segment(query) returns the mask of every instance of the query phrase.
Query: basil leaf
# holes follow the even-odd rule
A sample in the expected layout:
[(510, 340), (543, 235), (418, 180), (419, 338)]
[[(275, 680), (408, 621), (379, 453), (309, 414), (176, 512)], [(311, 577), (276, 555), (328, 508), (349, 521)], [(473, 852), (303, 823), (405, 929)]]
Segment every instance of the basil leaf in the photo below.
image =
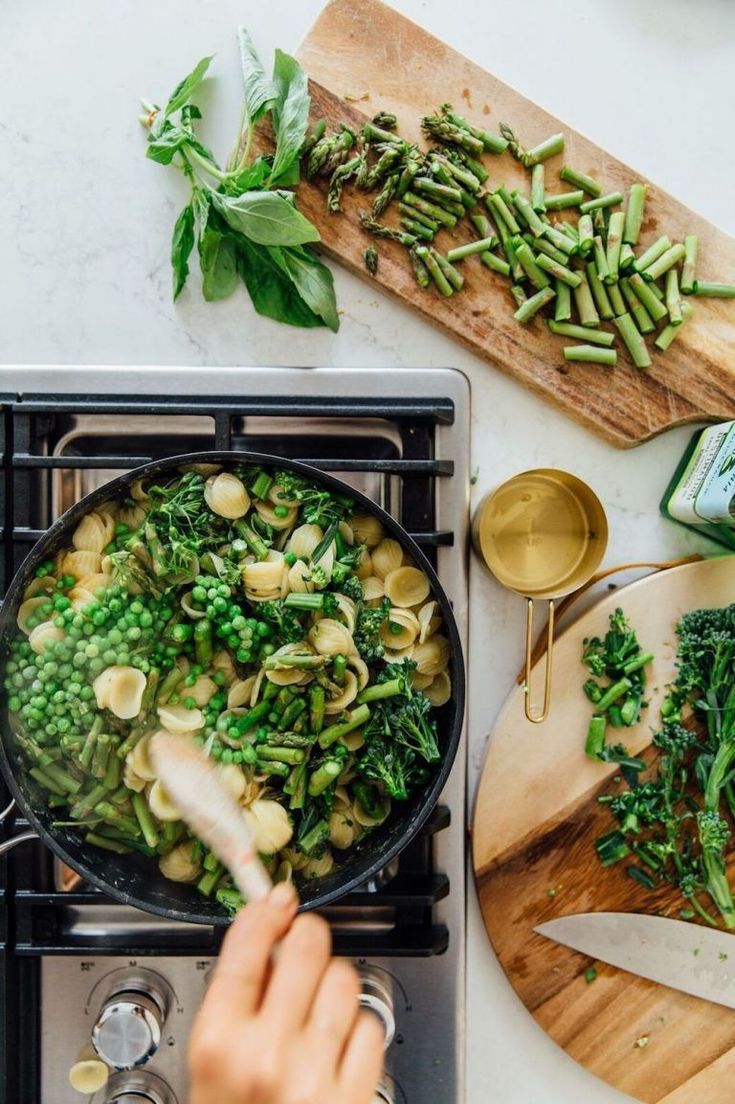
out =
[(202, 111), (194, 104), (186, 104), (181, 110), (181, 124), (186, 128), (190, 129), (193, 121), (202, 119)]
[(333, 332), (337, 332), (339, 328), (339, 317), (337, 311), (332, 272), (316, 256), (303, 249), (283, 249), (271, 246), (271, 254), (278, 265), (291, 279), (305, 303), (314, 311)]
[(306, 305), (291, 280), (274, 261), (268, 248), (238, 236), (238, 271), (248, 291), (257, 312), (276, 321), (300, 327), (315, 327), (323, 325), (322, 319)]
[(212, 202), (230, 227), (258, 244), (290, 246), (319, 240), (320, 236), (315, 226), (295, 208), (292, 193), (275, 191), (248, 191), (237, 197), (232, 197), (216, 193), (212, 197)]
[(238, 196), (245, 191), (262, 188), (271, 171), (271, 160), (261, 156), (257, 158), (241, 172), (236, 176), (229, 179), (225, 182), (224, 187), (229, 195)]
[(244, 86), (244, 97), (249, 122), (253, 124), (269, 109), (276, 95), (276, 90), (274, 84), (267, 76), (258, 58), (254, 44), (247, 30), (243, 27), (238, 27), (238, 37)]
[(186, 104), (192, 94), (202, 81), (214, 56), (209, 56), (201, 59), (194, 68), (176, 87), (171, 95), (164, 111), (164, 115), (168, 116)]
[(198, 188), (193, 191), (192, 202), (198, 223), (200, 240), (207, 226), (211, 209), (209, 204), (208, 193)]
[(206, 225), (199, 239), (200, 266), (203, 279), (203, 294), (206, 301), (214, 301), (225, 298), (235, 290), (238, 280), (237, 261), (235, 244), (229, 235), (222, 233), (211, 225)]
[(189, 134), (180, 127), (167, 123), (157, 137), (150, 136), (146, 151), (147, 157), (161, 164), (170, 164), (175, 154), (189, 139)]
[(190, 202), (181, 212), (176, 221), (173, 233), (171, 249), (171, 260), (173, 271), (173, 296), (174, 302), (183, 288), (189, 273), (188, 259), (194, 246), (194, 212), (193, 207)]
[(310, 103), (307, 78), (300, 64), (292, 57), (277, 48), (274, 63), (274, 80), (276, 95), (272, 109), (276, 142), (276, 151), (273, 164), (271, 183), (275, 182), (290, 169), (297, 157), (307, 131)]

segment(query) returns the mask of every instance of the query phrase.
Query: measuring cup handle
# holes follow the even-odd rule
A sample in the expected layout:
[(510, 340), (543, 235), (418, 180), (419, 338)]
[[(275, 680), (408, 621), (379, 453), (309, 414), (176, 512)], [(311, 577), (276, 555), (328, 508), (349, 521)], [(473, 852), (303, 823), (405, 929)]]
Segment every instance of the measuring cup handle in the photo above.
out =
[(535, 713), (532, 708), (531, 699), (531, 677), (533, 654), (533, 633), (534, 605), (533, 600), (529, 598), (527, 609), (525, 676), (525, 714), (528, 720), (534, 723), (541, 723), (547, 718), (549, 710), (551, 689), (555, 608), (554, 601), (549, 601), (548, 606), (547, 641), (543, 694), (543, 703), (540, 713)]

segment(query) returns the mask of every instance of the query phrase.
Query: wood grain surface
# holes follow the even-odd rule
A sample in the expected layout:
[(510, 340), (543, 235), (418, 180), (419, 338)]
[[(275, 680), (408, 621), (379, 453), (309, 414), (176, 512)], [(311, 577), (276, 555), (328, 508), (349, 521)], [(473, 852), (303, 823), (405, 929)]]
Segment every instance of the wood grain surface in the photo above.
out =
[[(735, 302), (696, 300), (694, 318), (666, 355), (653, 351), (654, 366), (648, 371), (636, 370), (622, 349), (616, 369), (563, 362), (563, 340), (549, 334), (540, 318), (525, 327), (515, 322), (507, 281), (486, 269), (476, 256), (461, 263), (466, 282), (464, 291), (445, 301), (435, 290), (417, 288), (403, 246), (379, 242), (380, 260), (377, 277), (368, 276), (361, 257), (370, 240), (357, 223), (356, 208), (369, 206), (369, 197), (347, 198), (343, 217), (326, 213), (324, 182), (299, 187), (299, 205), (321, 230), (325, 251), (352, 271), (377, 283), (493, 365), (557, 405), (617, 446), (633, 446), (676, 424), (735, 417)], [(642, 176), (495, 77), (378, 0), (330, 0), (296, 53), (312, 79), (313, 119), (324, 116), (331, 126), (344, 121), (355, 128), (380, 108), (396, 111), (402, 135), (421, 142), (420, 117), (449, 99), (471, 121), (495, 131), (500, 120), (510, 123), (529, 147), (561, 128), (565, 133), (566, 153), (546, 163), (550, 190), (567, 190), (568, 185), (553, 186), (563, 160), (601, 180), (606, 191), (625, 190)], [(647, 245), (664, 231), (675, 241), (692, 232), (700, 236), (701, 278), (735, 282), (735, 241), (656, 186), (651, 184), (641, 242)], [(491, 185), (528, 183), (527, 173), (507, 154), (499, 158), (486, 155)], [(447, 248), (470, 235), (466, 228), (437, 236), (438, 247)], [(492, 58), (492, 43), (482, 43), (477, 50)]]
[(615, 789), (616, 766), (593, 763), (582, 752), (591, 708), (580, 687), (586, 675), (579, 659), (584, 636), (605, 633), (609, 613), (620, 604), (638, 630), (642, 645), (656, 654), (648, 682), (650, 706), (640, 723), (624, 735), (632, 752), (650, 760), (650, 740), (666, 685), (674, 675), (675, 621), (687, 609), (727, 604), (735, 599), (735, 557), (727, 556), (665, 571), (611, 594), (560, 635), (555, 645), (555, 677), (550, 718), (543, 726), (532, 725), (525, 719), (522, 688), (514, 688), (495, 724), (477, 796), (472, 829), (473, 861), (480, 904), (489, 937), (512, 986), (538, 1022), (573, 1058), (601, 1078), (646, 1104), (730, 1104), (735, 1070), (735, 1012), (654, 983), (602, 963), (595, 963), (599, 976), (589, 984), (584, 975), (592, 960), (533, 933), (535, 925), (560, 916), (587, 911), (638, 911), (677, 916), (683, 903), (676, 890), (662, 889), (652, 893), (626, 875), (624, 863), (604, 871), (594, 851), (594, 839), (612, 827), (609, 815), (597, 801), (598, 795)]

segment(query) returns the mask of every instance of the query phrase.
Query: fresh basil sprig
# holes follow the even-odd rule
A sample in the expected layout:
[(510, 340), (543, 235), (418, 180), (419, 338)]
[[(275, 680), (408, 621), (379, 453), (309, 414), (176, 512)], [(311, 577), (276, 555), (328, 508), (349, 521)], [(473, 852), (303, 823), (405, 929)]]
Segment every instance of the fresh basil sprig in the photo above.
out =
[[(321, 240), (318, 230), (297, 208), (294, 193), (286, 189), (299, 183), (299, 158), (308, 123), (310, 100), (306, 75), (294, 57), (276, 50), (272, 79), (266, 75), (247, 30), (240, 28), (238, 34), (244, 86), (243, 124), (235, 147), (225, 169), (197, 136), (194, 125), (202, 118), (201, 110), (190, 100), (206, 75), (212, 58), (206, 57), (176, 86), (163, 109), (143, 100), (145, 115), (139, 117), (148, 129), (147, 157), (161, 164), (172, 165), (185, 174), (191, 185), (191, 198), (176, 219), (172, 239), (173, 299), (178, 297), (188, 278), (190, 255), (197, 244), (204, 299), (211, 301), (230, 296), (242, 278), (257, 312), (275, 320), (302, 327), (327, 326), (336, 332), (339, 324), (331, 272), (312, 251), (309, 244)], [(270, 111), (276, 143), (274, 155), (250, 157), (254, 124)]]

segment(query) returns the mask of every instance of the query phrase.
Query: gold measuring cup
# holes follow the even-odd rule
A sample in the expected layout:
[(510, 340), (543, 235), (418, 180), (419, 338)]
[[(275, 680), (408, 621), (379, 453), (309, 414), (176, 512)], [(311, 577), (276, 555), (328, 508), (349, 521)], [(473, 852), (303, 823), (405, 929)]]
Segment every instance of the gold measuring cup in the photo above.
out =
[[(548, 717), (551, 689), (555, 601), (573, 592), (586, 583), (599, 566), (606, 550), (608, 535), (607, 519), (602, 504), (589, 486), (572, 474), (557, 469), (537, 468), (518, 474), (484, 497), (475, 511), (472, 526), (473, 545), (489, 569), (502, 585), (528, 598), (525, 667), (525, 713), (530, 722), (539, 723)], [(533, 711), (531, 703), (531, 677), (533, 634), (534, 600), (548, 600), (547, 647), (542, 708), (538, 714)]]

